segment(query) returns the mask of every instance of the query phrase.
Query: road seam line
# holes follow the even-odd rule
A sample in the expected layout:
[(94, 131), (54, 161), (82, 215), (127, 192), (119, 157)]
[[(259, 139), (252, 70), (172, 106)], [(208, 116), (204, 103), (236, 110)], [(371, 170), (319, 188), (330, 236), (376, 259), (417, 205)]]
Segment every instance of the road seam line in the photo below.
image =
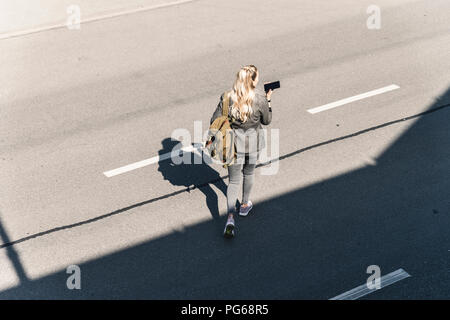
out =
[[(88, 23), (117, 17), (136, 13), (154, 10), (188, 3), (196, 1), (197, 0), (180, 0), (167, 3), (161, 4), (138, 8), (107, 14), (105, 14), (85, 19), (80, 21), (80, 25)], [(58, 29), (66, 27), (68, 25), (65, 23), (56, 24), (39, 27), (16, 31), (13, 31), (2, 34), (0, 34), (0, 40), (18, 37), (36, 33), (38, 33)]]
[[(259, 162), (256, 167), (265, 166), (272, 163), (276, 161), (280, 161), (306, 151), (329, 144), (343, 140), (361, 135), (371, 131), (377, 130), (401, 122), (406, 121), (438, 111), (450, 107), (450, 104), (446, 104), (414, 115), (399, 119), (387, 122), (379, 125), (364, 129), (354, 133), (332, 139), (302, 148), (274, 159), (268, 160), (263, 162)], [(117, 170), (115, 169), (110, 171)]]

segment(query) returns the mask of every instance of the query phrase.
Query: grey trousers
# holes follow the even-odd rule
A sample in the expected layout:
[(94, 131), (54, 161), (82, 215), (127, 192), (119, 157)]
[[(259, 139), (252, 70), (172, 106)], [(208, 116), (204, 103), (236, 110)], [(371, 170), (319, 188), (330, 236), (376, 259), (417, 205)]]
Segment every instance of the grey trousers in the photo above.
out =
[(228, 213), (236, 213), (236, 202), (238, 197), (242, 176), (243, 178), (242, 203), (247, 203), (249, 199), (250, 194), (254, 181), (254, 170), (256, 166), (256, 162), (257, 158), (256, 153), (254, 156), (246, 154), (245, 157), (240, 158), (236, 163), (228, 167), (229, 178), (229, 182), (227, 190), (227, 203)]

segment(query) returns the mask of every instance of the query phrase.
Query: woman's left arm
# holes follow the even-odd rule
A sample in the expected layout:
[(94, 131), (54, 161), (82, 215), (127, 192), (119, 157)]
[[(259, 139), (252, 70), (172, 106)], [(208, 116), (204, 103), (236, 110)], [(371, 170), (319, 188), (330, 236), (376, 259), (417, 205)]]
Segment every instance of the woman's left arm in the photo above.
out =
[[(264, 125), (268, 125), (271, 123), (272, 119), (272, 111), (270, 105), (266, 96), (261, 95), (261, 100), (260, 98), (261, 104), (260, 102), (261, 118), (261, 123)], [(270, 99), (270, 94), (269, 97)]]

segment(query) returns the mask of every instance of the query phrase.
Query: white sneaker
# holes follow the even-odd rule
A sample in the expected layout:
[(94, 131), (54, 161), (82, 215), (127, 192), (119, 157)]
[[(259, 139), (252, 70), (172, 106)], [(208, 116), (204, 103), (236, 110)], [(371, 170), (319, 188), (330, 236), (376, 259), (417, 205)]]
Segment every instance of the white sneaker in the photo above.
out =
[(251, 201), (249, 200), (246, 207), (243, 207), (241, 204), (239, 211), (239, 215), (244, 217), (247, 216), (250, 211), (253, 207), (253, 205)]
[(227, 222), (224, 231), (224, 237), (229, 238), (233, 238), (235, 233), (234, 232), (235, 227), (234, 218), (230, 216), (229, 216), (227, 220)]

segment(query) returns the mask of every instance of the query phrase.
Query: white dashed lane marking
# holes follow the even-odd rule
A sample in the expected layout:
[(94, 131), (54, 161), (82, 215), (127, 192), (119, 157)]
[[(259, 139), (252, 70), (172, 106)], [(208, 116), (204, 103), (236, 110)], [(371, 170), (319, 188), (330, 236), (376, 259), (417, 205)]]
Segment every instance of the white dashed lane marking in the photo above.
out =
[(307, 110), (309, 113), (314, 114), (335, 108), (353, 102), (367, 98), (384, 93), (395, 90), (401, 88), (397, 85), (393, 84), (388, 86), (357, 95), (340, 100)]
[(402, 269), (399, 269), (380, 278), (380, 288), (378, 289), (377, 288), (371, 289), (365, 284), (364, 284), (346, 292), (335, 297), (329, 300), (355, 300), (366, 295), (390, 285), (407, 278), (411, 276), (407, 272)]
[[(111, 177), (128, 172), (134, 170), (153, 164), (166, 160), (171, 158), (172, 152), (167, 153), (150, 158), (140, 161), (124, 166), (111, 170), (102, 173), (107, 177)], [(197, 152), (197, 149), (199, 149), (202, 147), (195, 147), (192, 145), (185, 147), (173, 152), (178, 155), (182, 152)]]

